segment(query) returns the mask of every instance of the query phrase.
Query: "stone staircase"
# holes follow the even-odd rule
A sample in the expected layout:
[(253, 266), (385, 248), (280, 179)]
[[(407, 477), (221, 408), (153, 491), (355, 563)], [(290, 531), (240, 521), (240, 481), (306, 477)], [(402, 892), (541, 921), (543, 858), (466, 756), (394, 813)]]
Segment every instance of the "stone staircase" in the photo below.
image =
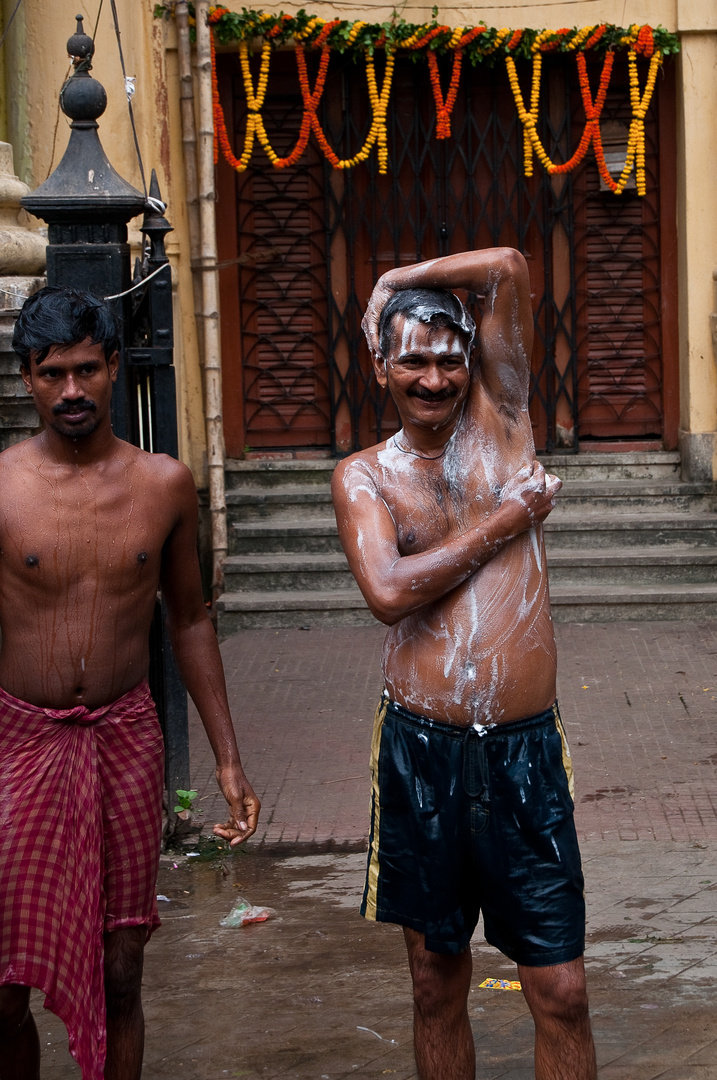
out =
[(11, 346), (14, 325), (17, 315), (17, 310), (0, 310), (0, 450), (4, 450), (15, 443), (35, 434), (39, 429), (39, 420), (31, 397), (28, 395), (19, 372), (19, 361)]
[[(666, 452), (634, 453), (551, 455), (543, 459), (547, 468), (565, 480), (557, 505), (545, 525), (553, 613), (556, 621), (610, 621), (620, 619), (717, 619), (717, 485), (681, 482), (679, 454)], [(225, 591), (218, 601), (218, 627), (222, 638), (242, 628), (370, 624), (374, 621), (350, 574), (338, 540), (329, 489), (333, 460), (228, 461), (227, 496), (230, 554), (225, 565)]]

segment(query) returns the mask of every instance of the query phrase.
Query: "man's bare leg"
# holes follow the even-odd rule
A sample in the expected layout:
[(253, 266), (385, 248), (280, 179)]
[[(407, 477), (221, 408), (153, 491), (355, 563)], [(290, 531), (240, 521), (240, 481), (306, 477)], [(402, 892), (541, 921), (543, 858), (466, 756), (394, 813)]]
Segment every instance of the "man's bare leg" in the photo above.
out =
[(535, 1080), (595, 1080), (597, 1074), (595, 1052), (590, 1026), (583, 957), (569, 963), (545, 967), (517, 966), (524, 994), (535, 1023)]
[(40, 1072), (40, 1054), (39, 1037), (33, 1017), (29, 1007), (30, 987), (8, 984), (0, 988), (0, 1080), (39, 1080)]
[(420, 1080), (475, 1080), (475, 1051), (467, 1007), (472, 971), (472, 956), (469, 948), (459, 955), (440, 954), (426, 950), (424, 935), (408, 928), (404, 929), (414, 993), (414, 1050)]
[(137, 926), (105, 933), (105, 989), (107, 1016), (107, 1055), (104, 1080), (139, 1080), (141, 1075), (144, 1044), (144, 1019), (141, 1001), (141, 988), (144, 947), (147, 935), (146, 926)]

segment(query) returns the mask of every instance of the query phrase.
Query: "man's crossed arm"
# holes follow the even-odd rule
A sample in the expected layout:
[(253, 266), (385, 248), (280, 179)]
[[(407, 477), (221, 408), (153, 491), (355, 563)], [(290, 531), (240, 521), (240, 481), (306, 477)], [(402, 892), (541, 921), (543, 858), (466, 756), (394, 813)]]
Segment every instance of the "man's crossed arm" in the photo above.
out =
[(332, 493), (340, 537), (351, 569), (371, 611), (378, 620), (391, 625), (429, 603), (437, 601), (468, 578), (512, 539), (545, 519), (553, 508), (562, 481), (546, 472), (538, 460), (523, 468), (503, 486), (499, 508), (458, 534), (448, 537), (436, 545), (416, 554), (402, 555), (399, 550), (395, 522), (378, 489), (369, 464), (353, 457), (336, 467), (332, 483)]

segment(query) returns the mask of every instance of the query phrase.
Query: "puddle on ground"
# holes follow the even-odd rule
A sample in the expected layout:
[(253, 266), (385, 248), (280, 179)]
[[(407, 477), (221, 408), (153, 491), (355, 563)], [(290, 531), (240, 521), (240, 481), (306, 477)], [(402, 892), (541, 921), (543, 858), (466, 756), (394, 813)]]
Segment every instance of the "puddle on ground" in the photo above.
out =
[[(147, 1031), (143, 1080), (217, 1080), (237, 1076), (249, 1080), (344, 1080), (349, 1077), (415, 1080), (412, 1046), (412, 1002), (402, 933), (398, 927), (367, 923), (357, 915), (365, 869), (365, 854), (340, 852), (279, 855), (249, 848), (230, 853), (222, 844), (196, 844), (197, 858), (175, 853), (162, 859), (157, 889), (163, 926), (147, 947), (144, 986)], [(717, 952), (703, 937), (717, 931), (700, 927), (700, 943), (666, 920), (656, 930), (638, 915), (620, 924), (621, 904), (613, 905), (609, 926), (592, 919), (588, 938), (587, 969), (600, 1067), (619, 1058), (630, 1080), (664, 1071), (674, 1049), (674, 1031), (684, 1032), (693, 1054), (717, 1038), (717, 962), (708, 959)], [(479, 989), (483, 978), (515, 979), (515, 967), (477, 935), (473, 943), (474, 977), (468, 1005), (479, 1057), (477, 1075), (497, 1078), (528, 1074), (532, 1057), (533, 1030), (523, 995)], [(79, 1080), (79, 1072), (68, 1056), (63, 1024), (36, 1007), (43, 1046), (43, 1080)], [(253, 904), (276, 908), (276, 919), (235, 930), (218, 926), (241, 894)], [(655, 1057), (655, 1071), (646, 1071), (645, 1055)], [(692, 967), (682, 964), (692, 951)]]

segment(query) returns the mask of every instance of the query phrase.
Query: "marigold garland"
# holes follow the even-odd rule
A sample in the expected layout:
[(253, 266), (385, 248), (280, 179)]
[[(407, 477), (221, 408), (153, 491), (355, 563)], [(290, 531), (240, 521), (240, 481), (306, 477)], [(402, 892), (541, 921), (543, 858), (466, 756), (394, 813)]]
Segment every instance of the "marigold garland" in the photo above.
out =
[(435, 52), (428, 52), (429, 73), (436, 109), (436, 139), (446, 139), (451, 137), (450, 115), (456, 100), (460, 76), (462, 57), (462, 49), (455, 48), (454, 53), (452, 73), (448, 92), (444, 101), (441, 90), (439, 73), (437, 60)]
[[(397, 49), (426, 54), (436, 111), (436, 139), (451, 138), (451, 114), (456, 101), (464, 55), (474, 64), (502, 54), (523, 132), (525, 176), (532, 176), (535, 155), (549, 174), (565, 174), (578, 167), (591, 145), (602, 180), (616, 194), (621, 194), (634, 167), (638, 194), (645, 195), (645, 119), (654, 91), (658, 71), (665, 55), (678, 50), (677, 38), (661, 28), (633, 24), (626, 30), (607, 24), (549, 30), (448, 26), (434, 22), (411, 27), (400, 19), (380, 26), (359, 20), (353, 23), (336, 18), (329, 20), (300, 11), (293, 16), (243, 10), (242, 16), (223, 7), (210, 8), (208, 21), (221, 43), (237, 40), (248, 111), (244, 145), (239, 159), (232, 152), (218, 90), (214, 34), (211, 43), (216, 162), (220, 151), (233, 169), (245, 171), (257, 140), (275, 169), (295, 165), (306, 149), (311, 130), (328, 161), (335, 169), (349, 169), (369, 158), (373, 147), (377, 146), (379, 174), (386, 174), (388, 161), (386, 119)], [(360, 48), (365, 58), (368, 94), (372, 112), (371, 128), (361, 149), (352, 158), (340, 159), (330, 146), (318, 118), (318, 108), (325, 86), (331, 52)], [(575, 54), (586, 122), (577, 150), (562, 164), (551, 161), (538, 135), (542, 54), (557, 51)], [(279, 157), (270, 143), (261, 113), (267, 90), (272, 46), (288, 43), (292, 38), (304, 110), (295, 147), (286, 157)], [(618, 180), (611, 178), (605, 159), (599, 125), (617, 48), (627, 48), (632, 116), (624, 168)], [(584, 53), (597, 47), (605, 52), (598, 90), (593, 101)], [(518, 80), (516, 56), (532, 60), (530, 103), (526, 108)], [(255, 90), (249, 64), (249, 43), (256, 37), (263, 38), (258, 78)], [(453, 53), (451, 76), (447, 93), (442, 95), (437, 54)], [(321, 53), (314, 91), (310, 90), (305, 49), (318, 48)], [(382, 90), (378, 92), (374, 50), (385, 50), (386, 63)], [(644, 92), (640, 93), (637, 54), (650, 61)], [(167, 9), (159, 4), (157, 14)]]

